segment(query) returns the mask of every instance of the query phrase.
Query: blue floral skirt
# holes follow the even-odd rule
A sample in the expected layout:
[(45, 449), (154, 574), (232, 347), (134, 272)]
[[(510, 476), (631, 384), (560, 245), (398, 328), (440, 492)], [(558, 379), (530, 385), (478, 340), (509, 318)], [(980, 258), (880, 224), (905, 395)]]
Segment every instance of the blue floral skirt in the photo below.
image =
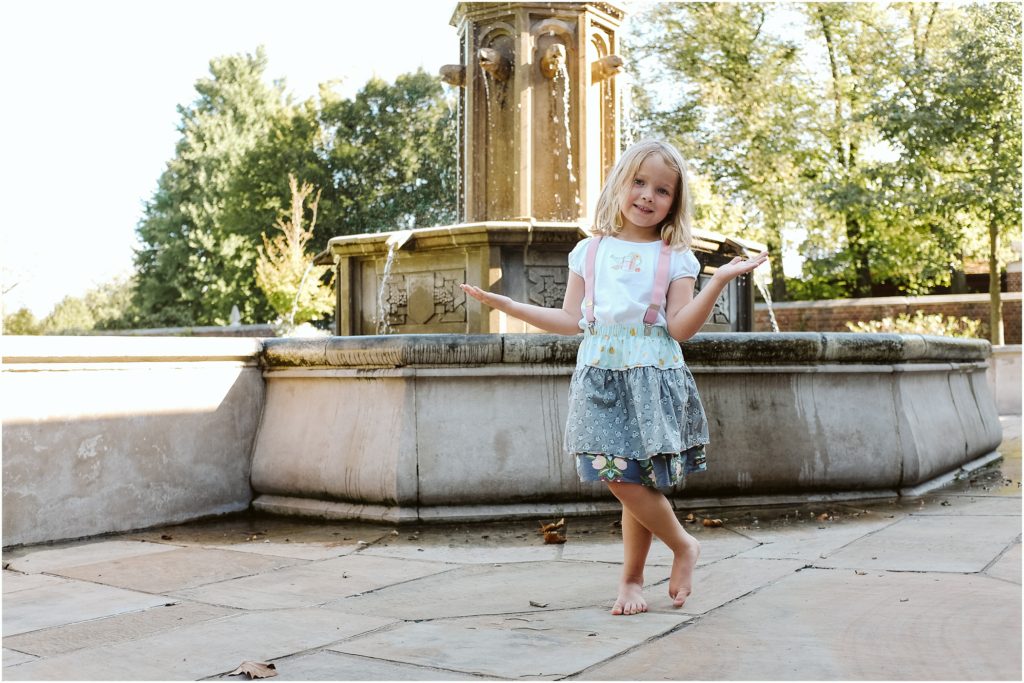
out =
[(582, 481), (613, 481), (635, 483), (658, 488), (673, 486), (682, 482), (688, 474), (707, 470), (705, 446), (708, 442), (708, 425), (693, 377), (683, 361), (680, 346), (662, 327), (654, 327), (648, 337), (638, 332), (643, 326), (598, 326), (595, 334), (585, 334), (569, 389), (569, 406), (564, 449), (575, 456), (577, 471)]

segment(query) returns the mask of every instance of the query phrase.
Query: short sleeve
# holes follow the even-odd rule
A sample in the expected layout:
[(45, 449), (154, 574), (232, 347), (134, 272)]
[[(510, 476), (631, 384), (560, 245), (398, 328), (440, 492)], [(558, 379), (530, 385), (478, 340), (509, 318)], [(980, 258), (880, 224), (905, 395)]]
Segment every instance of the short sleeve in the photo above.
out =
[(578, 242), (568, 256), (568, 266), (570, 270), (581, 277), (584, 277), (584, 270), (587, 247), (592, 237), (588, 237)]
[(701, 269), (700, 263), (691, 250), (687, 249), (686, 251), (677, 254), (676, 259), (673, 259), (673, 271), (671, 276), (671, 280), (687, 277), (696, 279)]

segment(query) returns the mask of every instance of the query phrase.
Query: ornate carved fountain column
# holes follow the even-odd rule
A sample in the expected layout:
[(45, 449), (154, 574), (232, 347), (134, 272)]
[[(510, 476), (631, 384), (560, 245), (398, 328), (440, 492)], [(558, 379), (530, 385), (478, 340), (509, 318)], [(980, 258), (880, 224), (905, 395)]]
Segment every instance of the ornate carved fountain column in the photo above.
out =
[(467, 222), (532, 219), (541, 221), (576, 222), (591, 216), (604, 178), (616, 158), (619, 142), (619, 111), (614, 74), (621, 70), (622, 60), (615, 54), (623, 11), (611, 3), (581, 2), (463, 2), (458, 4), (451, 22), (459, 30), (461, 63), (441, 69), (446, 82), (460, 86), (460, 221)]

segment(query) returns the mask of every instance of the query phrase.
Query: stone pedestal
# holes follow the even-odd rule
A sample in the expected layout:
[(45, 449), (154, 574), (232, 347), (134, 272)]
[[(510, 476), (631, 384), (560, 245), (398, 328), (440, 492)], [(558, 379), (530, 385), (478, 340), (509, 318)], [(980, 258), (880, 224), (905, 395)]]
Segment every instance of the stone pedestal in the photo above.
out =
[[(431, 333), (466, 334), (540, 332), (536, 328), (466, 297), (458, 284), (471, 283), (520, 301), (547, 307), (561, 307), (566, 285), (568, 252), (587, 234), (576, 223), (547, 223), (532, 221), (491, 222), (332, 238), (317, 262), (335, 266), (336, 298), (335, 334), (340, 336)], [(748, 331), (752, 328), (753, 290), (750, 275), (733, 280), (721, 296), (703, 331)], [(692, 249), (703, 266), (697, 288), (721, 265), (743, 250), (739, 244), (714, 233), (696, 232)]]

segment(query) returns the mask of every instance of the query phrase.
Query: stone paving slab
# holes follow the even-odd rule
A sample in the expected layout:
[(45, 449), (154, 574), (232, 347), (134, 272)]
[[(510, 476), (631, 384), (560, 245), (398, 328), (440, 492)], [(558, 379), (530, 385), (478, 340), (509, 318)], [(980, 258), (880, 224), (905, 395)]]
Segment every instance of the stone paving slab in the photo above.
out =
[(458, 565), (367, 556), (359, 554), (292, 567), (171, 593), (177, 597), (213, 604), (249, 609), (270, 609), (308, 607), (423, 577), (453, 570)]
[(202, 547), (210, 549), (248, 553), (313, 561), (329, 559), (350, 554), (364, 547), (353, 543), (339, 542), (335, 544), (330, 543), (280, 542), (273, 542), (265, 540), (229, 545), (207, 545)]
[(331, 646), (333, 651), (379, 657), (381, 652), (398, 661), (460, 672), (507, 678), (552, 678), (565, 676), (584, 669), (678, 626), (689, 618), (680, 613), (670, 614), (647, 613), (624, 628), (621, 617), (612, 616), (601, 608), (520, 614), (401, 624), (397, 627)]
[(39, 656), (52, 656), (90, 647), (95, 647), (127, 641), (191, 624), (237, 614), (236, 610), (196, 603), (175, 603), (103, 618), (4, 637), (3, 646)]
[(984, 572), (987, 575), (1020, 585), (1022, 582), (1022, 561), (1021, 542), (1018, 541)]
[(91, 648), (11, 667), (5, 670), (5, 677), (15, 679), (111, 680), (121, 679), (134, 680), (198, 679), (228, 673), (245, 660), (266, 661), (329, 644), (389, 624), (391, 620), (313, 608), (249, 613), (223, 619), (208, 621), (122, 643), (96, 648)]
[(498, 547), (461, 547), (450, 545), (436, 546), (425, 543), (414, 545), (375, 545), (359, 554), (372, 556), (464, 564), (496, 564), (518, 562), (558, 560), (562, 550), (556, 545), (541, 545), (539, 541), (535, 547), (502, 548)]
[(983, 576), (881, 572), (861, 576), (846, 570), (806, 569), (724, 607), (679, 630), (583, 673), (581, 680), (715, 679), (720, 680), (1021, 680), (1020, 653), (1021, 626), (1020, 587)]
[(147, 592), (160, 593), (181, 590), (201, 585), (254, 574), (301, 563), (301, 560), (191, 547), (183, 547), (170, 552), (128, 558), (79, 566), (58, 571), (63, 576)]
[(32, 655), (5, 648), (3, 648), (2, 655), (2, 665), (4, 668), (33, 661), (38, 658)]
[(874, 515), (860, 522), (835, 524), (828, 521), (814, 522), (814, 526), (801, 525), (788, 527), (753, 528), (742, 532), (761, 543), (757, 546), (739, 555), (745, 558), (780, 559), (795, 559), (810, 563), (814, 562), (869, 534), (875, 533), (895, 523), (897, 519)]
[(6, 594), (3, 601), (3, 636), (8, 636), (56, 626), (96, 619), (120, 613), (140, 610), (164, 604), (168, 601), (165, 597), (79, 581), (62, 581), (57, 584), (47, 585)]
[[(279, 659), (274, 662), (278, 673), (273, 681), (297, 681), (320, 680), (351, 681), (460, 680), (482, 680), (472, 675), (400, 663), (369, 657), (348, 655), (328, 650), (319, 650), (314, 652)], [(222, 676), (218, 680), (238, 681), (240, 677)]]
[(915, 516), (936, 515), (1006, 516), (1020, 516), (1022, 512), (1020, 497), (998, 496), (981, 496), (968, 493), (957, 493), (943, 496), (929, 496), (928, 501), (938, 501), (937, 505), (931, 505), (926, 508), (914, 513)]
[[(697, 615), (705, 613), (792, 574), (806, 565), (798, 560), (747, 559), (740, 557), (726, 559), (707, 566), (698, 566), (694, 572), (693, 591), (681, 609), (684, 613)], [(665, 600), (668, 601), (667, 582), (658, 586)], [(647, 597), (649, 604), (658, 593), (650, 593)]]
[(605, 604), (610, 608), (614, 600), (621, 569), (617, 566), (598, 563), (591, 564), (568, 562), (529, 562), (516, 564), (469, 566), (359, 596), (328, 603), (326, 607), (362, 614), (373, 614), (408, 619), (428, 619), (486, 614), (518, 613), (531, 610), (531, 600), (553, 610)]
[(22, 574), (17, 572), (4, 570), (2, 575), (3, 585), (2, 591), (4, 595), (18, 591), (27, 590), (49, 586), (55, 586), (60, 584), (66, 582), (66, 579), (48, 576), (40, 574)]
[(906, 517), (876, 533), (854, 541), (826, 558), (815, 561), (814, 565), (820, 567), (880, 570), (963, 572), (979, 572), (1008, 547), (1021, 533), (1021, 518), (1007, 516), (928, 515)]
[(5, 555), (9, 568), (26, 574), (43, 572), (58, 573), (61, 569), (177, 550), (179, 546), (158, 543), (118, 540), (86, 542), (54, 549), (35, 550), (23, 548), (11, 553), (9, 558)]
[[(717, 561), (741, 553), (757, 546), (757, 542), (725, 527), (711, 528), (687, 524), (686, 528), (701, 544), (701, 554), (698, 560), (698, 566)], [(568, 560), (607, 562), (619, 564), (623, 563), (623, 551), (620, 536), (610, 537), (581, 538), (571, 535), (563, 548), (561, 559)], [(673, 555), (670, 549), (656, 538), (652, 544), (647, 563), (650, 567), (659, 566), (671, 567)]]

